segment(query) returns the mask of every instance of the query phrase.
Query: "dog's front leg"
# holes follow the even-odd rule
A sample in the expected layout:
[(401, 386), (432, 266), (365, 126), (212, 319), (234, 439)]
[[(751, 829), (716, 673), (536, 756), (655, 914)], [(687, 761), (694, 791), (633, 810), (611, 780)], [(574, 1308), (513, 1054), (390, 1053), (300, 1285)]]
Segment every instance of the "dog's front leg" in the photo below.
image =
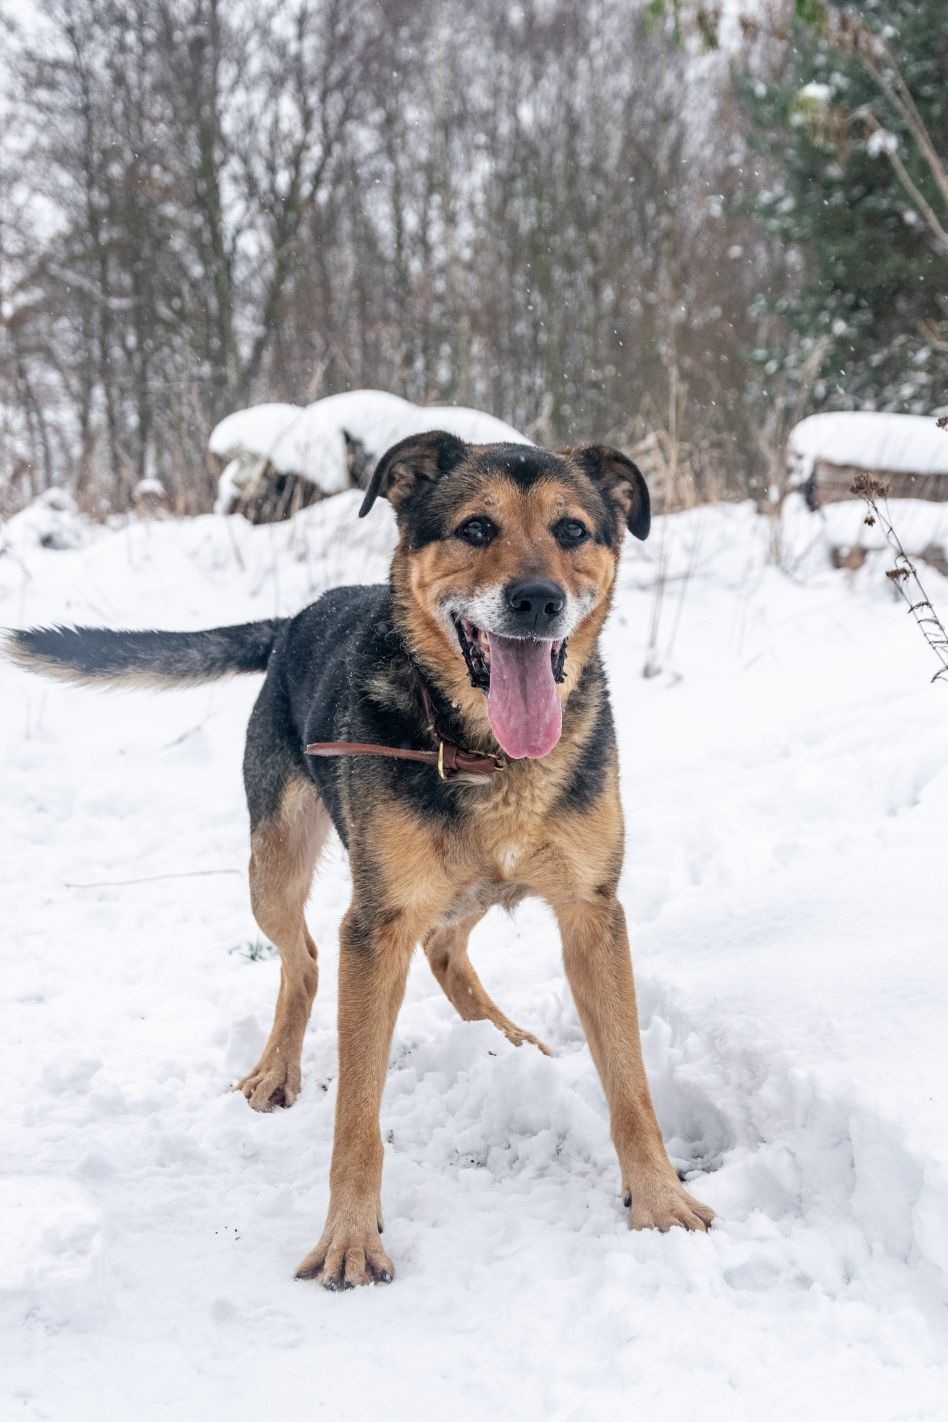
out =
[(713, 1211), (693, 1198), (681, 1184), (667, 1155), (655, 1115), (642, 1058), (633, 974), (624, 913), (617, 899), (597, 897), (592, 903), (581, 896), (553, 904), (560, 925), (567, 976), (610, 1109), (612, 1134), (619, 1160), (631, 1229), (656, 1228), (664, 1231), (675, 1225), (702, 1231), (713, 1221)]
[(340, 933), (339, 1001), (338, 1013), (339, 1069), (328, 1217), (321, 1239), (297, 1269), (298, 1278), (313, 1278), (331, 1290), (376, 1282), (389, 1282), (395, 1270), (380, 1241), (381, 1224), (380, 1199), (383, 1149), (379, 1126), (379, 1114), (395, 1020), (402, 999), (415, 936), (401, 916), (363, 915), (350, 907)]

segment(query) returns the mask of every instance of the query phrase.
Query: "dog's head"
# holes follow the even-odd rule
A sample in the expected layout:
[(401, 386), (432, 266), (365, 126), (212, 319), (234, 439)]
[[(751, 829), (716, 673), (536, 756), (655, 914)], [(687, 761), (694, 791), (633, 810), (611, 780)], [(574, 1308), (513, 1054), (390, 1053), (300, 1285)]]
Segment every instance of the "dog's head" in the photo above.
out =
[(520, 444), (468, 445), (453, 435), (438, 431), (404, 439), (379, 459), (360, 512), (364, 516), (380, 494), (395, 507), (400, 537), (392, 573), (401, 624), (413, 650), (459, 709), (475, 723), (486, 716), (495, 739), (511, 758), (540, 758), (553, 749), (561, 734), (563, 702), (593, 650), (609, 604), (624, 528), (643, 540), (650, 530), (648, 487), (636, 466), (616, 449), (595, 446), (550, 452)]

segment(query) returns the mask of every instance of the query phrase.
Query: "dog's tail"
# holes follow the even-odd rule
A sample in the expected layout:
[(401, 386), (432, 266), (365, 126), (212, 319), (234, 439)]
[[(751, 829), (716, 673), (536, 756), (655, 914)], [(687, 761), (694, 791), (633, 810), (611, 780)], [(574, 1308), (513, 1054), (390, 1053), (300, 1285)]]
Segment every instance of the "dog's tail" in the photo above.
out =
[(82, 627), (56, 627), (15, 630), (4, 634), (0, 644), (8, 657), (23, 667), (73, 684), (161, 688), (201, 684), (236, 674), (265, 671), (279, 630), (287, 619), (273, 619), (193, 632), (135, 631)]

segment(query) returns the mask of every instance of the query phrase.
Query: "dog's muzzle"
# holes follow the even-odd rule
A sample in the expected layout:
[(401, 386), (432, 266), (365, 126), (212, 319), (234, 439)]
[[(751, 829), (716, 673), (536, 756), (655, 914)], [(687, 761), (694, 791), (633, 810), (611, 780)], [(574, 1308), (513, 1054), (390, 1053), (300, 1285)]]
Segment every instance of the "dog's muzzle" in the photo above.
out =
[[(465, 661), (472, 686), (485, 692), (490, 691), (491, 649), (491, 634), (464, 617), (455, 616), (452, 620)], [(564, 680), (568, 638), (554, 639), (536, 638), (529, 634), (521, 634), (520, 640), (549, 640), (551, 670), (554, 681), (561, 684)]]

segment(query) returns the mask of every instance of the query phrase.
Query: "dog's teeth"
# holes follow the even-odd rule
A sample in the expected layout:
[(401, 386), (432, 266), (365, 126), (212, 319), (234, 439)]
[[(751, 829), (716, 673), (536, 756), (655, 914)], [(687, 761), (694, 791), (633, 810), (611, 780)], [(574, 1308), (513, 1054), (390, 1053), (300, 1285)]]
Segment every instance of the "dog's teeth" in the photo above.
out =
[(472, 684), (484, 689), (489, 677), (490, 663), (488, 634), (465, 617), (458, 614), (454, 618), (456, 630), (460, 639)]

